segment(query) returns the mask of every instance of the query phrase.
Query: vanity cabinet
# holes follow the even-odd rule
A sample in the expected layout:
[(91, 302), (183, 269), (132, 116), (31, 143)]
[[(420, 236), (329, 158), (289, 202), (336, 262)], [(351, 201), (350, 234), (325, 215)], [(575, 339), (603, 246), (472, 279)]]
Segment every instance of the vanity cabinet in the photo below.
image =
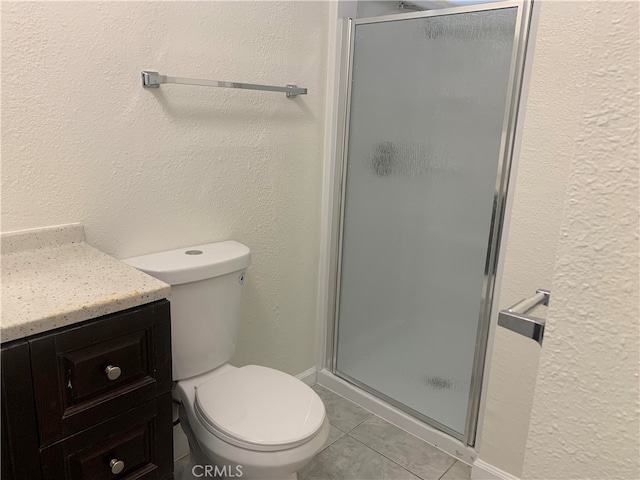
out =
[(2, 480), (24, 479), (35, 480), (41, 479), (39, 463), (39, 448), (33, 391), (30, 368), (29, 344), (25, 341), (19, 340), (2, 347), (0, 360), (1, 378), (1, 417), (2, 429), (1, 462), (0, 467)]
[(17, 479), (95, 480), (106, 479), (171, 479), (173, 471), (170, 322), (169, 301), (162, 300), (2, 345), (2, 480)]

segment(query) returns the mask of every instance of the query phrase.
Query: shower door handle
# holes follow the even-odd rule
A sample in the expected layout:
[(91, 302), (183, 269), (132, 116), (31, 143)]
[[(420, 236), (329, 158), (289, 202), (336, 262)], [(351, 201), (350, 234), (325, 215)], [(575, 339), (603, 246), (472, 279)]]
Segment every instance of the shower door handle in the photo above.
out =
[(498, 325), (537, 341), (541, 346), (543, 340), (545, 325), (545, 320), (540, 318), (526, 315), (531, 310), (540, 305), (548, 306), (550, 298), (550, 292), (546, 290), (538, 289), (535, 295), (519, 302), (507, 309), (499, 312)]

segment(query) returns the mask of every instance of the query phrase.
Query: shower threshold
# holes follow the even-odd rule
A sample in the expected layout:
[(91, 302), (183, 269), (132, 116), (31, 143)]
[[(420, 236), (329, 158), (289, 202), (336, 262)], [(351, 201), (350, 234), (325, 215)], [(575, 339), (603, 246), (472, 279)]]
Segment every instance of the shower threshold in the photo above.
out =
[(446, 433), (431, 426), (351, 383), (325, 369), (317, 372), (317, 384), (327, 388), (375, 414), (388, 422), (393, 424), (466, 463), (471, 464), (476, 460), (477, 453), (473, 447), (468, 446)]

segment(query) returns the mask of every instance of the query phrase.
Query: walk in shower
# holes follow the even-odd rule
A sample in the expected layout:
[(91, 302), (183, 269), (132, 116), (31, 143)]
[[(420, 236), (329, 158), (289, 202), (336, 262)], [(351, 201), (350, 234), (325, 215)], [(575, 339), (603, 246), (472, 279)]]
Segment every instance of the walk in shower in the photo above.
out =
[(335, 293), (329, 345), (328, 366), (332, 373), (470, 446), (474, 443), (498, 252), (510, 166), (531, 4), (520, 2), (499, 2), (350, 20), (347, 76), (341, 187), (339, 194), (339, 236), (335, 249)]

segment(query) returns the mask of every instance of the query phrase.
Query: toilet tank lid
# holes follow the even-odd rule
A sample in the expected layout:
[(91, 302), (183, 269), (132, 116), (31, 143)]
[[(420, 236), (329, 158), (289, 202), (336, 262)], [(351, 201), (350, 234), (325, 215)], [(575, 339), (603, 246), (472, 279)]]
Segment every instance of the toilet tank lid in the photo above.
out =
[(171, 285), (177, 285), (212, 278), (241, 270), (248, 267), (250, 263), (250, 249), (241, 243), (233, 241), (220, 242), (177, 249), (129, 258), (122, 261), (138, 269)]

